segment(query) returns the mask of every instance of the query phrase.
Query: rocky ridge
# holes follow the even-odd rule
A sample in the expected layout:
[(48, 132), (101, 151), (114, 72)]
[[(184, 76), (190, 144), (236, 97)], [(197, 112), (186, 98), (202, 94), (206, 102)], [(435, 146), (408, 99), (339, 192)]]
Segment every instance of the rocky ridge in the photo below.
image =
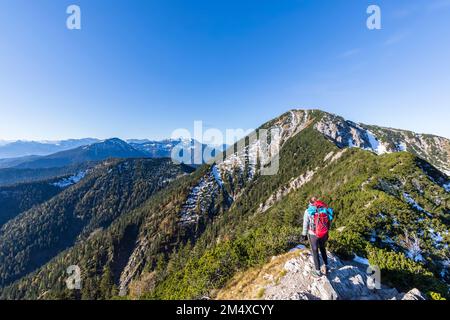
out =
[(354, 262), (343, 261), (333, 254), (328, 253), (330, 271), (327, 276), (316, 277), (311, 274), (313, 267), (312, 255), (306, 248), (301, 246), (282, 256), (273, 257), (271, 262), (257, 270), (251, 270), (234, 277), (225, 288), (219, 291), (217, 295), (217, 299), (228, 299), (234, 297), (238, 299), (289, 300), (427, 300), (418, 289), (413, 289), (406, 293), (400, 293), (397, 289), (382, 285), (377, 289), (373, 280), (366, 273), (368, 266)]

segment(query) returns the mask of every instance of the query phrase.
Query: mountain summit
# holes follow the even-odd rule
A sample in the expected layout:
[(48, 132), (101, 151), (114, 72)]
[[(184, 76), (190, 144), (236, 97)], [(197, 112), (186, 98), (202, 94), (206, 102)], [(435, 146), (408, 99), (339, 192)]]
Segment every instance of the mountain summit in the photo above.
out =
[(310, 123), (314, 122), (314, 128), (334, 143), (341, 148), (350, 147), (354, 147), (372, 151), (378, 154), (407, 151), (420, 157), (427, 161), (446, 174), (450, 176), (450, 140), (445, 138), (428, 134), (418, 134), (410, 131), (397, 129), (387, 128), (374, 125), (368, 125), (347, 120), (337, 115), (318, 110), (292, 110), (273, 121), (290, 132), (295, 132), (300, 131)]

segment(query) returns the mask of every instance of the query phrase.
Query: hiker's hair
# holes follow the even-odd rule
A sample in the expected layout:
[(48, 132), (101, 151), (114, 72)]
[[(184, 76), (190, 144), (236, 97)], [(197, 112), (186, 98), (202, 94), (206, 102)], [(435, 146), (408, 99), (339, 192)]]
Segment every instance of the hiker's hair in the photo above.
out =
[(309, 202), (310, 204), (314, 204), (315, 202), (319, 200), (316, 196), (314, 196), (310, 198)]

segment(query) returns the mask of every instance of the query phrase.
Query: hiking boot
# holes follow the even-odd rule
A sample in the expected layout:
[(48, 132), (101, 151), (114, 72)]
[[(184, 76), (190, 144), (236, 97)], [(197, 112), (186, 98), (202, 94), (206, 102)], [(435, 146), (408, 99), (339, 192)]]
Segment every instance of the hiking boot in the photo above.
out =
[(321, 274), (320, 270), (315, 270), (315, 269), (311, 271), (312, 276), (318, 278), (316, 277), (320, 277), (322, 276), (322, 272)]

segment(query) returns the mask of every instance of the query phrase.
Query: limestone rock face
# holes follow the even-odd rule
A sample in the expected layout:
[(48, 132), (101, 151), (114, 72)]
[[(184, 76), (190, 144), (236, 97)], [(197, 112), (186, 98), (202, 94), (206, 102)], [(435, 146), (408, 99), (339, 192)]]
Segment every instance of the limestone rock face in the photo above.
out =
[(402, 300), (426, 300), (426, 299), (420, 291), (416, 289), (412, 289), (402, 297)]

